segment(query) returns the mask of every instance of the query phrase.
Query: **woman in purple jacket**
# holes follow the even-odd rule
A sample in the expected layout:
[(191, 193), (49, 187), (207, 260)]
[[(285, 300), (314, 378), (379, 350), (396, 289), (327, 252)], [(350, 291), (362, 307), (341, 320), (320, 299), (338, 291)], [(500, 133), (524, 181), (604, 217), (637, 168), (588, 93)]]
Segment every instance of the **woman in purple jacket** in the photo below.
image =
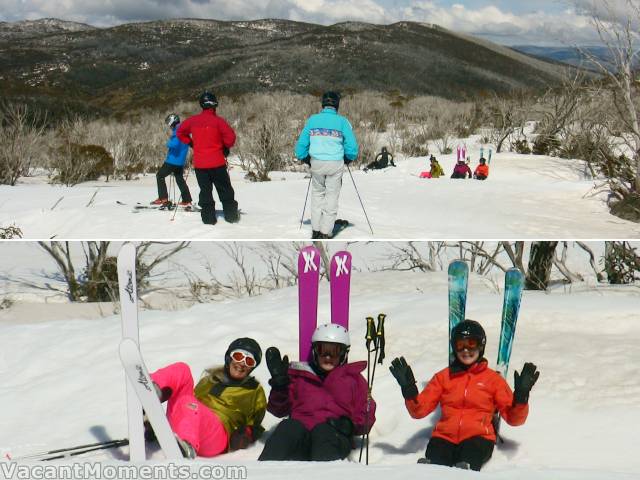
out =
[(453, 172), (451, 176), (452, 179), (463, 179), (467, 178), (471, 179), (473, 175), (470, 167), (466, 164), (464, 159), (459, 159), (457, 163), (454, 168)]
[(269, 383), (272, 387), (266, 409), (277, 417), (290, 416), (281, 422), (267, 440), (259, 460), (329, 461), (347, 458), (353, 446), (353, 436), (367, 433), (375, 421), (375, 402), (369, 395), (366, 381), (361, 373), (366, 367), (366, 361), (346, 363), (350, 345), (349, 334), (345, 328), (335, 323), (318, 326), (312, 337), (312, 358), (310, 362), (289, 362), (287, 356), (281, 357), (278, 348), (270, 347), (266, 353), (266, 360), (271, 376)]

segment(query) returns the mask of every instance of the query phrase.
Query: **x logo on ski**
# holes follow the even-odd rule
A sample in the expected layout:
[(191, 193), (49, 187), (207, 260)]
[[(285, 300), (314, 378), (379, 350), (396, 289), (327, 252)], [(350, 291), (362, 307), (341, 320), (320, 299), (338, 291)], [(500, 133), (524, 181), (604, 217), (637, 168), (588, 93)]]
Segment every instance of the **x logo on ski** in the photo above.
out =
[(348, 276), (349, 272), (347, 268), (347, 259), (348, 259), (346, 255), (341, 256), (343, 257), (336, 256), (334, 257), (336, 261), (337, 270), (336, 271), (336, 277), (338, 277), (342, 274), (347, 274)]
[(133, 282), (133, 274), (131, 270), (127, 270), (128, 281), (125, 290), (128, 293), (131, 303), (134, 303), (134, 299), (133, 295), (134, 291)]
[(318, 265), (314, 262), (315, 256), (315, 251), (309, 251), (311, 252), (302, 251), (305, 262), (304, 271), (304, 273), (307, 273), (312, 270), (314, 271), (318, 271)]

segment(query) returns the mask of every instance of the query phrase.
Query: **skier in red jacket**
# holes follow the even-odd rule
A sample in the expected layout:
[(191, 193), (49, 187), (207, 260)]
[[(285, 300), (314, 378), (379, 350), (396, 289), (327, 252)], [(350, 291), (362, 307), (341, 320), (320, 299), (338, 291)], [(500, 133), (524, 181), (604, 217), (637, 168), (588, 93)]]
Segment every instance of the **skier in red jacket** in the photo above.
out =
[(481, 325), (472, 320), (465, 320), (452, 329), (451, 342), (456, 357), (449, 367), (435, 374), (420, 394), (412, 371), (403, 357), (393, 359), (390, 370), (402, 388), (406, 408), (413, 418), (422, 418), (434, 411), (439, 403), (441, 407), (441, 417), (435, 427), (426, 450), (424, 463), (452, 466), (478, 471), (491, 457), (496, 439), (496, 433), (493, 422), (494, 412), (498, 412), (509, 425), (516, 426), (523, 425), (529, 412), (528, 402), (529, 394), (539, 375), (534, 364), (526, 362), (520, 373), (515, 372), (515, 392), (512, 392), (505, 379), (497, 372), (489, 368), (487, 360), (483, 356), (487, 337)]
[(203, 223), (215, 225), (217, 221), (212, 191), (214, 185), (223, 206), (224, 217), (227, 222), (234, 223), (239, 220), (238, 206), (227, 169), (227, 157), (230, 149), (235, 144), (236, 136), (233, 130), (224, 119), (216, 114), (218, 103), (216, 96), (208, 91), (204, 91), (199, 99), (202, 112), (187, 119), (181, 123), (177, 131), (177, 136), (180, 141), (193, 147), (193, 165), (200, 190), (199, 203)]

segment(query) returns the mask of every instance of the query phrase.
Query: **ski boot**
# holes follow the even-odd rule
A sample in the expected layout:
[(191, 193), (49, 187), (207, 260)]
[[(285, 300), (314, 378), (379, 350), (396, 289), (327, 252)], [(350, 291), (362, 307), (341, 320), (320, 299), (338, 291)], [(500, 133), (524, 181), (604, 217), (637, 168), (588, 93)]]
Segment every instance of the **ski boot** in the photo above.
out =
[(144, 438), (147, 443), (152, 443), (158, 440), (153, 429), (144, 410), (143, 411), (143, 420), (144, 434)]
[(240, 220), (240, 216), (239, 212), (235, 212), (235, 213), (224, 214), (225, 221), (229, 223), (238, 223)]
[(150, 201), (150, 205), (166, 206), (167, 205), (170, 203), (168, 199), (169, 198), (157, 198), (157, 199), (151, 202)]
[(184, 458), (191, 459), (196, 459), (197, 453), (195, 449), (191, 444), (186, 441), (181, 439), (176, 435), (175, 436), (176, 440)]
[[(145, 411), (143, 409), (143, 415), (144, 437), (147, 442), (151, 443), (157, 440), (155, 433)], [(167, 401), (171, 393), (169, 389), (167, 389), (164, 391), (154, 382), (152, 382), (153, 388), (161, 403)]]

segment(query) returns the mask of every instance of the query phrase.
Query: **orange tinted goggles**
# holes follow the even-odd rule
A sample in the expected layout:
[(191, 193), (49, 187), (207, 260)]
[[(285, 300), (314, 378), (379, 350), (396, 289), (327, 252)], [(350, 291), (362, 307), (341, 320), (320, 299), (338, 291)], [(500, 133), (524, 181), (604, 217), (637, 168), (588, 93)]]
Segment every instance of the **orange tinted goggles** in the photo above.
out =
[(334, 343), (327, 343), (321, 342), (315, 344), (314, 348), (317, 355), (321, 357), (329, 356), (334, 358), (342, 355), (344, 347), (342, 345)]
[(256, 366), (256, 361), (254, 357), (249, 353), (248, 354), (244, 352), (239, 350), (235, 350), (230, 353), (230, 357), (234, 362), (243, 363), (248, 367), (252, 368)]
[(477, 339), (473, 338), (462, 338), (464, 339), (459, 339), (454, 342), (456, 352), (457, 351), (462, 351), (466, 349), (469, 350), (475, 350), (479, 348), (479, 343)]

